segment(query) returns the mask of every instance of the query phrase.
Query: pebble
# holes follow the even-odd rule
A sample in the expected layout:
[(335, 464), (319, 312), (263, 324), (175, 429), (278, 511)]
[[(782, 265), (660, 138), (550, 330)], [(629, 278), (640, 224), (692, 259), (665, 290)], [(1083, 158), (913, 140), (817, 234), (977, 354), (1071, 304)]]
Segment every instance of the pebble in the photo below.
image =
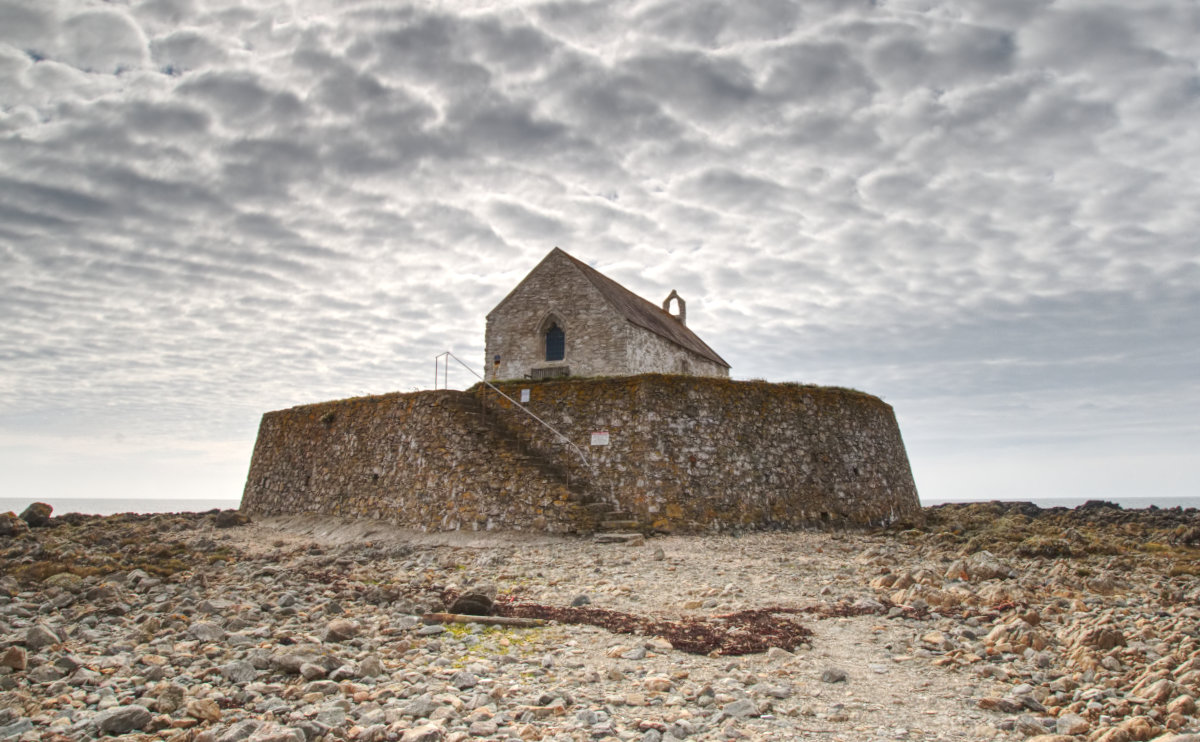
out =
[(768, 649), (766, 656), (768, 661), (775, 662), (786, 661), (792, 659), (794, 659), (795, 655), (788, 651), (778, 647), (772, 647)]
[(829, 683), (843, 683), (848, 681), (848, 673), (843, 669), (835, 667), (831, 667), (822, 671), (820, 678), (822, 682)]
[(754, 702), (748, 699), (742, 699), (725, 705), (721, 710), (723, 714), (735, 718), (741, 718), (758, 715), (759, 711)]

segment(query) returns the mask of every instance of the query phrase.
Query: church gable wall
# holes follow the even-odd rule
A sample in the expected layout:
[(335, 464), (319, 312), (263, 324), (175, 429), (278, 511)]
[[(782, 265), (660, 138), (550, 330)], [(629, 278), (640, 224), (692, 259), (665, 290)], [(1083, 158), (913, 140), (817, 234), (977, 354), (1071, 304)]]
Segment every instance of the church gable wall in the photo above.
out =
[[(532, 369), (568, 368), (573, 377), (630, 374), (626, 353), (629, 336), (629, 324), (610, 308), (598, 290), (564, 257), (552, 257), (539, 265), (487, 319), (485, 363), (488, 379), (520, 379), (530, 374)], [(545, 355), (545, 332), (554, 319), (565, 332), (565, 355), (561, 361), (547, 361)], [(499, 366), (494, 363), (495, 355), (500, 355)]]
[[(488, 316), (485, 347), (485, 366), (488, 380), (527, 378), (535, 369), (549, 372), (566, 368), (571, 376), (618, 376), (645, 373), (660, 373), (728, 377), (728, 369), (626, 319), (608, 303), (600, 292), (565, 255), (552, 255), (542, 263)], [(561, 361), (547, 361), (545, 333), (553, 322), (565, 332), (565, 354)], [(498, 354), (501, 358), (498, 365), (493, 361)]]

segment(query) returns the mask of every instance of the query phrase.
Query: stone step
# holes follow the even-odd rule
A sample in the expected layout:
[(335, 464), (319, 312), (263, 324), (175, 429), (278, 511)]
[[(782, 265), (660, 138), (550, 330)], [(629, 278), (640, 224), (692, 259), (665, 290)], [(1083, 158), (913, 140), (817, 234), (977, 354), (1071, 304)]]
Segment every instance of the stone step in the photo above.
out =
[(596, 533), (593, 538), (596, 543), (603, 543), (636, 545), (645, 543), (645, 535), (635, 532), (604, 532), (602, 533)]
[[(624, 521), (624, 517), (614, 517), (612, 504), (592, 502), (596, 498), (587, 477), (583, 476), (538, 450), (522, 435), (505, 424), (494, 410), (474, 399), (453, 398), (447, 401), (466, 419), (477, 434), (490, 437), (500, 451), (501, 447), (511, 461), (538, 475), (543, 484), (561, 486), (567, 491), (567, 501), (577, 507), (586, 508), (586, 513), (580, 516), (590, 530), (595, 528), (594, 523), (603, 520)], [(620, 523), (621, 528), (627, 524)]]
[(598, 523), (598, 529), (606, 531), (630, 531), (638, 529), (640, 524), (635, 520), (603, 520)]

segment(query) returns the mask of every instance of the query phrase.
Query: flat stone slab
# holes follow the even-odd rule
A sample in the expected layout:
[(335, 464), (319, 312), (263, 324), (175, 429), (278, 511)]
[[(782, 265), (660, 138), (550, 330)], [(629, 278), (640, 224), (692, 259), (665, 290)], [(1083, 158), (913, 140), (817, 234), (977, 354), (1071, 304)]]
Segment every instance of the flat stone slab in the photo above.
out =
[(626, 532), (607, 532), (594, 534), (594, 540), (598, 543), (615, 543), (631, 545), (639, 545), (645, 543), (645, 537), (642, 533)]

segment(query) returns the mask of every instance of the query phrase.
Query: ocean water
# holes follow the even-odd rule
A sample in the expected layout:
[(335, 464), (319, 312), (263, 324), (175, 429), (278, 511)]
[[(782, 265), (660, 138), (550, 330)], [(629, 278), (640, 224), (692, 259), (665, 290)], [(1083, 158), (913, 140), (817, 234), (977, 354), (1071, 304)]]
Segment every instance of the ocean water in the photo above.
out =
[[(236, 509), (240, 503), (240, 499), (125, 499), (103, 498), (57, 498), (52, 497), (41, 500), (52, 506), (54, 514), (79, 513), (106, 515), (121, 513), (202, 512), (214, 509)], [(1200, 497), (1133, 497), (1081, 498), (1010, 498), (1014, 501), (1031, 501), (1043, 508), (1058, 507), (1073, 508), (1083, 504), (1089, 499), (1103, 499), (1118, 504), (1125, 509), (1143, 509), (1152, 506), (1165, 509), (1174, 507), (1191, 508), (1200, 508)], [(0, 498), (0, 512), (12, 511), (19, 514), (34, 500), (21, 498)], [(974, 502), (967, 500), (923, 499), (922, 505), (929, 506), (955, 502)]]
[(69, 513), (79, 513), (101, 515), (124, 513), (201, 512), (215, 509), (236, 509), (240, 503), (240, 499), (131, 499), (109, 498), (65, 498), (49, 497), (40, 499), (0, 497), (0, 512), (12, 511), (19, 514), (34, 501), (44, 502), (53, 508), (52, 515), (61, 515)]
[[(1061, 498), (1006, 498), (1005, 501), (1027, 501), (1032, 502), (1042, 508), (1060, 507), (1075, 508), (1092, 499), (1115, 503), (1126, 509), (1144, 509), (1152, 506), (1163, 509), (1176, 507), (1187, 508), (1200, 508), (1200, 497), (1107, 497), (1087, 498), (1083, 497)], [(921, 498), (922, 506), (930, 506), (951, 503), (985, 502), (979, 500), (927, 499)]]

